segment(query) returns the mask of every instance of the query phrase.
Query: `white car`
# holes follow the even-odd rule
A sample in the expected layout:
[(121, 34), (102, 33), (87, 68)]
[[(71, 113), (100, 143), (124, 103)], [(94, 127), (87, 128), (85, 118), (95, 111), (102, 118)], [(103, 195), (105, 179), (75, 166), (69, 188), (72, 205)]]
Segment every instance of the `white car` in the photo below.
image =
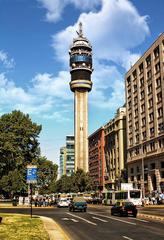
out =
[(68, 207), (70, 202), (69, 200), (65, 199), (60, 199), (58, 203), (57, 202), (57, 207), (60, 207), (58, 208), (63, 207)]

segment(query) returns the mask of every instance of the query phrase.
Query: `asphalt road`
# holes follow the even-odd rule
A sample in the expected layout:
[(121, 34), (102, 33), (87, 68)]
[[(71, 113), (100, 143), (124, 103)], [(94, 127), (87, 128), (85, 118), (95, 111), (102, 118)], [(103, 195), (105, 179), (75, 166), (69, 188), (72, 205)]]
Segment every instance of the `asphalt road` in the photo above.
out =
[[(125, 239), (130, 240), (164, 240), (164, 223), (161, 221), (142, 219), (138, 217), (136, 219), (132, 217), (123, 217), (111, 216), (109, 208), (100, 208), (94, 207), (95, 208), (89, 207), (87, 213), (81, 212), (69, 212), (67, 208), (63, 209), (53, 208), (33, 208), (33, 214), (45, 216), (53, 218), (63, 229), (67, 233), (71, 240), (110, 240), (108, 239), (117, 240)], [(24, 208), (14, 208), (2, 209), (1, 207), (0, 212), (8, 212), (30, 214), (30, 209)]]

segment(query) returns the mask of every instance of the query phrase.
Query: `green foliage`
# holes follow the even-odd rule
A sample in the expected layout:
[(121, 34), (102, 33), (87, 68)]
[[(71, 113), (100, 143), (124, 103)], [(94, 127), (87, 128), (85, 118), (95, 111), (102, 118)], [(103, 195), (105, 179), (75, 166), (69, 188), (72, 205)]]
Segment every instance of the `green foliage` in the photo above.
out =
[(37, 164), (38, 168), (38, 184), (40, 188), (40, 194), (49, 193), (51, 193), (51, 191), (55, 182), (56, 182), (58, 166), (51, 161), (47, 160), (46, 157), (40, 157), (38, 160)]
[(91, 191), (93, 186), (91, 178), (90, 178), (88, 173), (85, 173), (82, 169), (78, 169), (72, 176), (68, 176), (64, 175), (57, 181), (56, 182), (54, 186), (54, 190), (53, 192), (67, 193), (72, 192), (80, 192)]
[(50, 191), (50, 186), (56, 181), (57, 175), (57, 165), (48, 160), (44, 157), (40, 157), (40, 151), (38, 138), (41, 130), (41, 125), (36, 125), (38, 124), (32, 122), (27, 113), (26, 115), (19, 111), (13, 111), (12, 113), (6, 114), (0, 117), (0, 193), (6, 193), (6, 195), (11, 196), (15, 194), (23, 192), (27, 192), (26, 175), (26, 169), (28, 164), (36, 164), (38, 168), (38, 183), (40, 187), (41, 192), (45, 193)]

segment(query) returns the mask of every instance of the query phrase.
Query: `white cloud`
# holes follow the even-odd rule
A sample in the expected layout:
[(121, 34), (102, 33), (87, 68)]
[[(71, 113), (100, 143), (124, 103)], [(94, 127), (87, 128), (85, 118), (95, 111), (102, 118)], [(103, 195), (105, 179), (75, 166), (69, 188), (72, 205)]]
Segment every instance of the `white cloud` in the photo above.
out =
[[(69, 82), (68, 73), (63, 71), (56, 77), (47, 73), (37, 74), (32, 81), (32, 86), (28, 90), (24, 90), (22, 87), (16, 86), (14, 82), (8, 79), (4, 73), (0, 73), (0, 96), (1, 94), (0, 103), (0, 112), (2, 112), (2, 109), (6, 109), (6, 111), (10, 111), (14, 109), (18, 109), (26, 113), (37, 115), (39, 115), (43, 118), (56, 119), (56, 121), (67, 121), (69, 120), (67, 112), (72, 109), (73, 95), (69, 88)], [(67, 107), (68, 111), (65, 111), (65, 107)], [(53, 112), (55, 108), (57, 112)]]
[(78, 20), (73, 26), (70, 26), (53, 36), (53, 46), (55, 53), (55, 57), (65, 65), (69, 63), (69, 59), (68, 50), (73, 38), (76, 37), (76, 31), (78, 28), (78, 22), (83, 22), (84, 34), (90, 41), (93, 47), (93, 56), (94, 62), (93, 66), (95, 70), (92, 77), (93, 81), (93, 88), (90, 94), (91, 103), (102, 108), (108, 108), (113, 109), (121, 104), (124, 104), (124, 77), (117, 68), (110, 66), (113, 64), (121, 67), (125, 69), (124, 71), (128, 70), (133, 63), (137, 61), (141, 54), (137, 52), (132, 52), (132, 49), (141, 44), (149, 33), (149, 28), (147, 22), (147, 16), (141, 16), (131, 2), (127, 0), (102, 0), (102, 9), (98, 12), (81, 13)]
[(62, 14), (66, 6), (70, 4), (74, 5), (77, 8), (81, 10), (94, 10), (97, 5), (101, 4), (101, 0), (37, 0), (38, 2), (42, 4), (42, 5), (47, 11), (46, 16), (46, 20), (49, 22), (55, 22), (61, 19)]
[[(78, 20), (82, 22), (84, 27), (84, 33), (91, 42), (93, 47), (94, 58), (101, 60), (102, 59), (111, 60), (127, 68), (138, 59), (139, 55), (138, 53), (131, 53), (131, 49), (137, 46), (143, 42), (145, 38), (149, 33), (149, 28), (147, 22), (147, 16), (140, 16), (136, 9), (129, 1), (125, 0), (103, 0), (102, 9), (98, 12), (93, 12), (85, 13), (81, 14)], [(68, 50), (69, 46), (72, 41), (72, 38), (76, 36), (76, 31), (78, 28), (78, 23), (75, 23), (74, 26), (69, 26), (64, 30), (53, 36), (53, 47), (55, 51), (56, 56), (59, 60), (64, 61), (68, 60)]]
[(4, 66), (4, 67), (9, 69), (14, 67), (15, 66), (15, 62), (13, 58), (9, 58), (7, 53), (1, 50), (0, 51), (0, 64), (1, 62)]

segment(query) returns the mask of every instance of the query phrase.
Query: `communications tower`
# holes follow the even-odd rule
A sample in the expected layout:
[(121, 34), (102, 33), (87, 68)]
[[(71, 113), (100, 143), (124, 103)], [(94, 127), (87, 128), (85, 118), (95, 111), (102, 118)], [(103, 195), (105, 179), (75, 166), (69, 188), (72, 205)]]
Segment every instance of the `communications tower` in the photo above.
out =
[(69, 50), (70, 60), (70, 73), (71, 75), (70, 88), (74, 93), (74, 123), (75, 145), (75, 172), (79, 168), (84, 170), (86, 173), (88, 170), (88, 92), (91, 91), (92, 86), (91, 75), (93, 70), (92, 67), (92, 47), (90, 43), (87, 38), (83, 36), (82, 23), (79, 23), (79, 29), (77, 38), (73, 39), (73, 43)]

